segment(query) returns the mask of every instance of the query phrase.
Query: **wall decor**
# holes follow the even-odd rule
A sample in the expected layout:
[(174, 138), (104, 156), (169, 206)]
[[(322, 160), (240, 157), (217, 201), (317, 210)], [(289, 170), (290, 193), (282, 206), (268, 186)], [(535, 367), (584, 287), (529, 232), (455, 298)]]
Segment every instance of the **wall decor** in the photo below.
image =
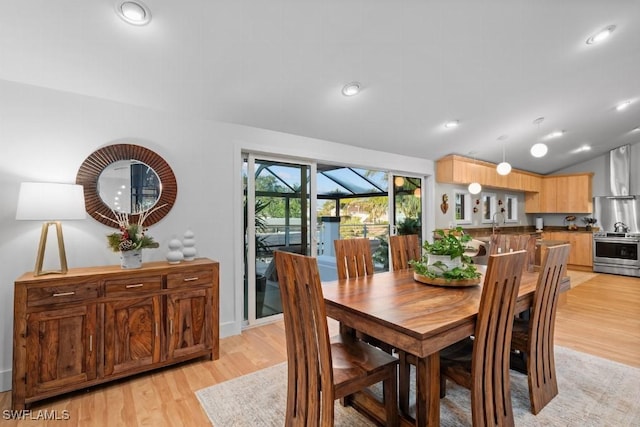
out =
[(448, 210), (448, 196), (446, 193), (442, 195), (442, 203), (440, 204), (440, 208), (443, 214), (446, 214)]
[(86, 210), (88, 214), (101, 223), (113, 227), (119, 227), (108, 219), (116, 212), (122, 212), (131, 215), (131, 222), (137, 222), (137, 217), (150, 210), (154, 210), (145, 220), (145, 225), (152, 225), (166, 216), (175, 202), (177, 194), (177, 184), (175, 176), (171, 168), (163, 158), (151, 150), (141, 146), (129, 144), (115, 144), (100, 148), (87, 157), (80, 167), (76, 179), (76, 184), (83, 184)]

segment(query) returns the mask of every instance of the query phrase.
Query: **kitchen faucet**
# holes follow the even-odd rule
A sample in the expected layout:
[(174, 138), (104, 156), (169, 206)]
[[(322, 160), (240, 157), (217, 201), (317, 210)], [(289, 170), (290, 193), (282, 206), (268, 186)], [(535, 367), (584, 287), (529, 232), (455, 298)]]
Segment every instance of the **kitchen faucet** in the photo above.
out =
[(492, 220), (492, 234), (495, 234), (496, 232), (496, 228), (499, 232), (499, 224), (496, 220), (496, 215), (498, 215), (502, 216), (502, 220), (503, 226), (506, 222), (506, 219), (503, 213), (499, 212), (495, 212), (493, 215)]

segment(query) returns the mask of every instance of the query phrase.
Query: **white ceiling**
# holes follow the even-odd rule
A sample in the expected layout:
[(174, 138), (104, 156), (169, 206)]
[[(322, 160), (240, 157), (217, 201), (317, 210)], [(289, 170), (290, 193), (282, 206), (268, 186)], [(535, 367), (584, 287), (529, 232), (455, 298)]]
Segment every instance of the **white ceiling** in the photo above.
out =
[[(630, 132), (640, 124), (640, 0), (224, 0), (144, 0), (153, 13), (152, 23), (141, 28), (126, 24), (114, 14), (115, 0), (2, 1), (0, 17), (0, 78), (173, 112), (180, 115), (231, 122), (434, 160), (452, 152), (498, 163), (502, 158), (502, 143), (496, 139), (506, 133), (506, 159), (519, 168), (545, 174), (597, 156), (615, 147), (640, 141), (640, 132)], [(563, 138), (549, 142), (550, 153), (540, 160), (529, 156), (529, 146), (556, 128), (566, 130)], [(618, 27), (604, 44), (588, 46), (584, 40), (611, 23)], [(342, 97), (340, 87), (352, 80), (360, 81), (365, 89), (356, 97)], [(443, 123), (451, 118), (461, 120), (459, 129), (444, 130)], [(622, 100), (634, 101), (625, 112), (617, 112), (614, 106)], [(590, 153), (571, 154), (584, 143), (594, 146)], [(531, 122), (542, 115), (547, 119), (538, 127)]]

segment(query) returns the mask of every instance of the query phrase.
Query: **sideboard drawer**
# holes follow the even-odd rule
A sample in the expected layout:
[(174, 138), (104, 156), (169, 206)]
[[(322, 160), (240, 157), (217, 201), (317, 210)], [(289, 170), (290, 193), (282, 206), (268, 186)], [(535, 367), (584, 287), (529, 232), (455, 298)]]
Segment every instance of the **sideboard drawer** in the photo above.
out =
[(147, 277), (118, 279), (110, 280), (105, 281), (105, 296), (108, 297), (131, 296), (132, 294), (154, 292), (162, 290), (162, 276), (145, 276)]
[(27, 307), (33, 307), (54, 304), (77, 302), (97, 298), (99, 295), (99, 283), (84, 283), (82, 284), (74, 284), (40, 287), (30, 287), (27, 291)]
[(189, 286), (211, 286), (213, 279), (213, 271), (210, 269), (202, 269), (198, 270), (187, 271), (178, 273), (171, 273), (167, 275), (167, 288), (175, 288)]

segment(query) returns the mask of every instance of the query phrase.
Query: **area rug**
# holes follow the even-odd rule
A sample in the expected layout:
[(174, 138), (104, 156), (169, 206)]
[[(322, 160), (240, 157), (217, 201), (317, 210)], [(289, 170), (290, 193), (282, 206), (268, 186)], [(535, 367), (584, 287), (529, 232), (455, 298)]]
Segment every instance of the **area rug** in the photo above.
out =
[[(621, 364), (561, 347), (556, 346), (556, 364), (560, 393), (535, 417), (530, 411), (526, 375), (511, 371), (512, 399), (516, 426), (592, 426), (640, 426), (640, 369)], [(279, 427), (284, 425), (284, 411), (286, 404), (286, 362), (266, 369), (197, 391), (197, 396), (214, 427)], [(470, 395), (468, 391), (448, 382), (447, 397), (441, 400), (441, 426), (471, 426), (471, 416), (469, 408)], [(353, 409), (343, 407), (336, 401), (336, 426), (368, 426), (373, 424)]]

